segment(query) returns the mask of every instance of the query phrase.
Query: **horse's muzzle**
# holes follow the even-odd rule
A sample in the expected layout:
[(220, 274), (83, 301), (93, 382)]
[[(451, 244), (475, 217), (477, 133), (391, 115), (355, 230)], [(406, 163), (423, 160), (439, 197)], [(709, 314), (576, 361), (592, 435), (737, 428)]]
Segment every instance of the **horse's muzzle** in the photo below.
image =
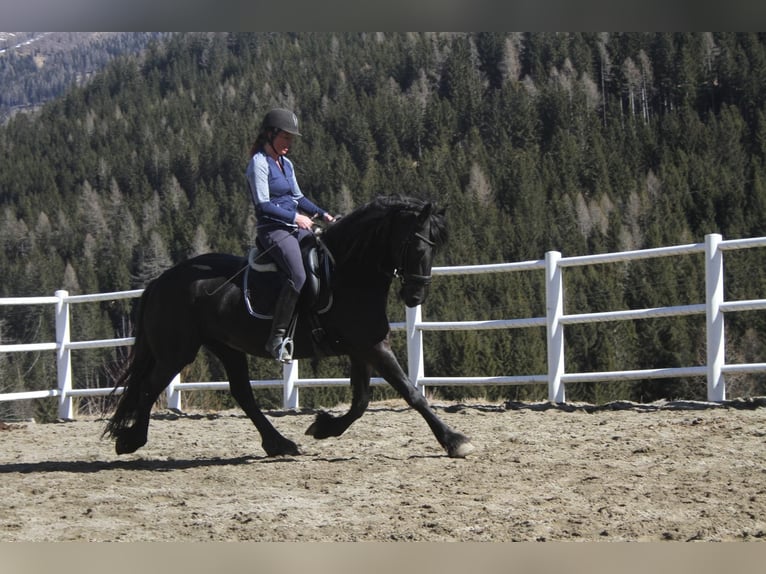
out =
[(428, 285), (421, 284), (419, 285), (404, 283), (399, 291), (399, 295), (407, 307), (414, 307), (420, 305), (427, 299), (428, 293)]

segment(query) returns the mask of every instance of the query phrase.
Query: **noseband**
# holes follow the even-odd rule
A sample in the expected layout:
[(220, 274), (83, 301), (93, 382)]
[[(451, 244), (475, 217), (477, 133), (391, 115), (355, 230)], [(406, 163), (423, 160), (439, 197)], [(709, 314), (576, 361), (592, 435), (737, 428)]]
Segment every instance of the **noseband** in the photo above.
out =
[[(421, 275), (405, 272), (401, 266), (394, 269), (394, 276), (399, 277), (403, 285), (413, 284), (423, 287), (428, 286), (431, 281), (431, 275)], [(408, 250), (413, 240), (417, 239), (424, 242), (433, 248), (437, 244), (419, 232), (413, 232), (403, 244), (401, 251), (400, 260), (403, 265), (406, 260)]]

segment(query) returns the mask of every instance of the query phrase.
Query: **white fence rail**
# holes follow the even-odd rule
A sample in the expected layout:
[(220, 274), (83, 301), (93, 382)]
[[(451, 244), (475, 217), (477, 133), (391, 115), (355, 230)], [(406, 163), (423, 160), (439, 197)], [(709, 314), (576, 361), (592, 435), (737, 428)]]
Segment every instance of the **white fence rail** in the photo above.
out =
[[(406, 322), (391, 324), (393, 330), (406, 330), (408, 374), (422, 391), (429, 386), (547, 384), (549, 401), (565, 403), (565, 383), (705, 376), (707, 380), (707, 396), (709, 401), (720, 402), (726, 399), (725, 374), (766, 372), (766, 363), (729, 364), (725, 362), (724, 313), (766, 309), (766, 299), (760, 299), (726, 302), (723, 296), (723, 252), (766, 246), (766, 237), (724, 241), (719, 234), (711, 234), (701, 243), (641, 250), (564, 258), (556, 251), (547, 252), (543, 260), (511, 263), (433, 268), (433, 275), (464, 275), (529, 271), (540, 271), (545, 273), (546, 316), (506, 320), (440, 322), (423, 321), (421, 307), (406, 309)], [(565, 373), (564, 327), (568, 325), (702, 314), (706, 315), (707, 353), (706, 364), (686, 367), (600, 372)], [(568, 315), (564, 313), (563, 273), (566, 268), (690, 254), (705, 253), (706, 302), (687, 305)], [(468, 377), (424, 376), (423, 332), (533, 328), (546, 328), (548, 373), (514, 376)], [(74, 416), (73, 398), (84, 396), (102, 396), (112, 392), (112, 388), (73, 389), (70, 352), (79, 349), (132, 345), (134, 338), (71, 342), (69, 305), (73, 304), (139, 297), (143, 290), (72, 296), (65, 291), (57, 291), (54, 297), (0, 298), (0, 306), (50, 304), (56, 305), (56, 342), (0, 345), (0, 353), (55, 351), (57, 358), (57, 389), (0, 394), (0, 401), (24, 400), (51, 397), (59, 398), (59, 418), (70, 419)], [(251, 387), (282, 388), (285, 408), (298, 408), (298, 388), (349, 384), (348, 379), (302, 379), (298, 377), (299, 360), (284, 366), (282, 379), (251, 381)], [(181, 409), (181, 391), (228, 389), (227, 382), (181, 382), (177, 375), (167, 389), (168, 407)], [(372, 384), (383, 384), (382, 379), (375, 378)]]

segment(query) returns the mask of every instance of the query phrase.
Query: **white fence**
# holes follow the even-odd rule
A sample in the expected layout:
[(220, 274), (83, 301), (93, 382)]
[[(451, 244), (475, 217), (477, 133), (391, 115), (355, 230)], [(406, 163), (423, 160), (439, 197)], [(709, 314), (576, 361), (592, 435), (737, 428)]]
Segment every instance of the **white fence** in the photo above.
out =
[[(711, 234), (701, 243), (633, 251), (564, 258), (556, 251), (547, 252), (544, 259), (525, 262), (433, 268), (433, 275), (462, 275), (532, 271), (538, 270), (545, 273), (546, 316), (542, 317), (502, 320), (443, 322), (423, 322), (421, 308), (406, 309), (406, 322), (391, 324), (393, 330), (406, 330), (408, 374), (422, 391), (429, 386), (547, 384), (549, 401), (565, 403), (565, 383), (703, 376), (707, 377), (707, 396), (709, 401), (720, 402), (726, 399), (725, 374), (766, 372), (766, 363), (725, 364), (724, 313), (766, 309), (766, 299), (723, 301), (723, 252), (766, 246), (766, 237), (724, 241), (719, 234)], [(706, 316), (707, 356), (706, 365), (639, 370), (571, 373), (565, 373), (564, 327), (568, 325), (702, 314)], [(705, 253), (706, 302), (687, 305), (566, 315), (564, 309), (563, 272), (565, 268), (690, 254)], [(516, 376), (472, 377), (448, 377), (424, 376), (423, 332), (529, 328), (546, 328), (548, 373)], [(56, 341), (45, 343), (0, 345), (0, 353), (55, 351), (57, 358), (58, 386), (50, 390), (0, 394), (0, 401), (23, 400), (51, 397), (59, 398), (59, 418), (70, 419), (74, 416), (73, 399), (80, 396), (97, 396), (111, 394), (112, 388), (73, 389), (70, 352), (79, 349), (132, 345), (135, 339), (125, 338), (75, 342), (70, 339), (69, 305), (73, 304), (139, 297), (142, 290), (73, 296), (58, 290), (53, 297), (0, 298), (0, 305), (23, 305), (52, 304), (56, 306)], [(349, 384), (348, 379), (302, 379), (298, 377), (299, 360), (283, 368), (283, 379), (251, 381), (253, 387), (283, 388), (284, 408), (298, 408), (298, 388)], [(228, 389), (227, 382), (195, 382), (183, 383), (177, 375), (167, 390), (168, 407), (181, 409), (181, 391)], [(372, 384), (383, 384), (382, 379), (375, 378)]]

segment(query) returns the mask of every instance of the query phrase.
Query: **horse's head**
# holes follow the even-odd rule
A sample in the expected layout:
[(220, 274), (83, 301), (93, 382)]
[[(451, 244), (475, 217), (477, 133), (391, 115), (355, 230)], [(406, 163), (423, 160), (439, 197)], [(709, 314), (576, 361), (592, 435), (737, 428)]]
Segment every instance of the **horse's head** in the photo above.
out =
[(427, 299), (431, 276), (431, 270), (437, 247), (444, 241), (444, 217), (443, 212), (435, 210), (431, 203), (425, 203), (419, 211), (401, 211), (410, 215), (402, 215), (392, 230), (392, 244), (396, 251), (393, 255), (395, 268), (394, 273), (402, 280), (399, 295), (408, 307), (414, 307), (423, 303)]
[(323, 236), (325, 244), (335, 256), (336, 266), (353, 276), (371, 270), (375, 273), (393, 274), (401, 279), (401, 287), (399, 294), (407, 306), (414, 307), (424, 302), (427, 297), (432, 265), (437, 249), (447, 241), (446, 220), (444, 211), (421, 199), (393, 196), (377, 198), (347, 215), (328, 228)]

